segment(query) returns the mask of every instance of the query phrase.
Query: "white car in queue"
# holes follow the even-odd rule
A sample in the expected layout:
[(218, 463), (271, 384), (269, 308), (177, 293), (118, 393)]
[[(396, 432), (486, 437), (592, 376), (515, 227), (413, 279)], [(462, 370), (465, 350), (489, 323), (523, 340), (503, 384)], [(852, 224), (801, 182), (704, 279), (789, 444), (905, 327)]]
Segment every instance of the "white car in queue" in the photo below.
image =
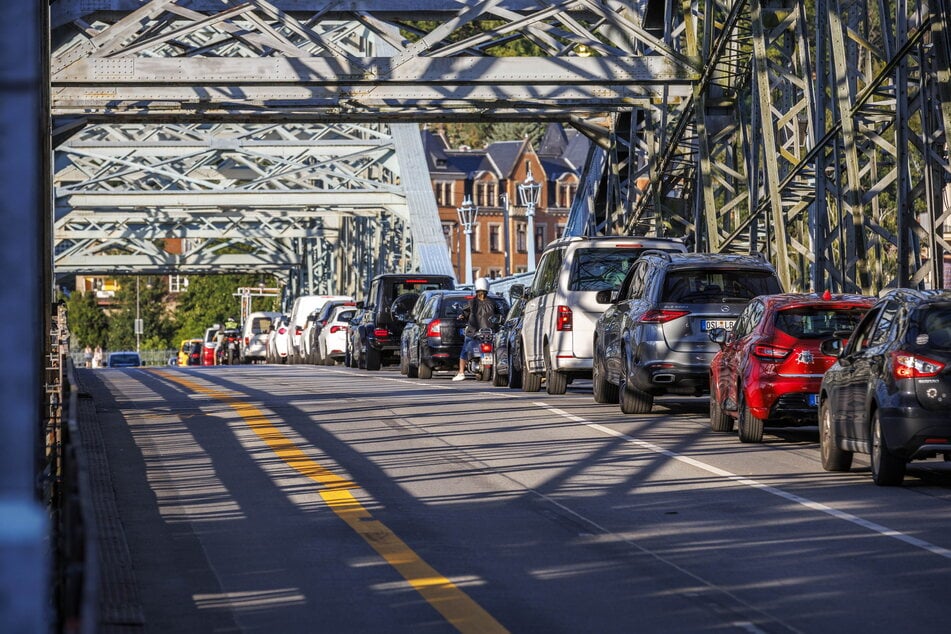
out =
[(290, 330), (288, 324), (289, 320), (287, 315), (281, 315), (273, 321), (267, 343), (267, 363), (286, 363), (290, 344)]
[(317, 343), (319, 349), (320, 357), (325, 365), (333, 365), (337, 362), (342, 362), (345, 356), (349, 323), (353, 318), (356, 312), (356, 305), (341, 305), (334, 308), (327, 321), (318, 334)]

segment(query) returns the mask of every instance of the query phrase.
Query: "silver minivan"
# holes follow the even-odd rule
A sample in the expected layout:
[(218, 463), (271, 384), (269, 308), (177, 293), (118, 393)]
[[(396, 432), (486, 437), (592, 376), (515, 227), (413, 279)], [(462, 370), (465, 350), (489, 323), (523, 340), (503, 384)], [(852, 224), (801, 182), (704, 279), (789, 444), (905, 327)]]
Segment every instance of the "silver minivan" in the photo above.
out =
[(599, 291), (616, 289), (642, 253), (650, 251), (685, 252), (687, 247), (678, 239), (614, 236), (610, 237), (572, 237), (559, 239), (549, 244), (542, 255), (530, 287), (523, 290), (525, 301), (521, 335), (517, 343), (522, 360), (523, 376), (522, 387), (525, 392), (539, 391), (544, 377), (547, 393), (563, 395), (572, 377), (591, 378), (593, 353), (592, 340), (595, 324), (606, 307), (595, 300)]

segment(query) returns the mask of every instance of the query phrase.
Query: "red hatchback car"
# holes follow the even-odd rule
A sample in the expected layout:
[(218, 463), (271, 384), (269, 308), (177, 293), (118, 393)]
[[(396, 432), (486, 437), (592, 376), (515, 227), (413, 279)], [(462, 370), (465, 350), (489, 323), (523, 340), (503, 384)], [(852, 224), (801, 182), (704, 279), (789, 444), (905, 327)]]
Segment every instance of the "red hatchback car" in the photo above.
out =
[(737, 319), (733, 330), (713, 329), (709, 337), (722, 346), (711, 362), (710, 425), (714, 431), (733, 431), (735, 418), (741, 442), (761, 443), (765, 424), (784, 426), (817, 425), (817, 397), (823, 375), (836, 359), (820, 352), (820, 343), (837, 333), (850, 332), (874, 303), (875, 298), (857, 295), (800, 294), (793, 293), (755, 297)]

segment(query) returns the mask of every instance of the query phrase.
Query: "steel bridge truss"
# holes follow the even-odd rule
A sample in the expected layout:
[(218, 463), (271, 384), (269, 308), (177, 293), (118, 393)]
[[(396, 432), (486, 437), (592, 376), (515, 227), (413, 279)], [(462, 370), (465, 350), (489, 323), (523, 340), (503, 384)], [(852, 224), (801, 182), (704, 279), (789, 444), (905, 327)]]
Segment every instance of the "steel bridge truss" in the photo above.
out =
[[(312, 0), (150, 0), (56, 0), (52, 5), (51, 103), (56, 151), (56, 269), (58, 273), (104, 271), (197, 273), (270, 269), (283, 272), (298, 289), (356, 292), (370, 274), (395, 270), (452, 272), (417, 131), (411, 121), (446, 120), (574, 119), (591, 134), (605, 136), (609, 131), (582, 121), (677, 91), (683, 97), (697, 74), (696, 65), (639, 24), (639, 15), (621, 1), (540, 2), (513, 0), (474, 3), (443, 0), (363, 0), (341, 3)], [(492, 48), (520, 40), (536, 57), (496, 57)], [(182, 238), (183, 252), (172, 256), (164, 247), (165, 238)]]
[(624, 143), (615, 145), (632, 153), (633, 174), (645, 177), (646, 192), (633, 191), (608, 219), (619, 232), (648, 228), (691, 238), (701, 250), (766, 253), (776, 264), (787, 288), (875, 292), (890, 286), (943, 287), (943, 260), (949, 246), (943, 234), (949, 216), (947, 131), (950, 123), (948, 0), (924, 1), (817, 0), (812, 6), (800, 1), (705, 1), (686, 14), (676, 12), (680, 5), (659, 3), (654, 11), (676, 16), (664, 26), (670, 42), (686, 54), (709, 60), (691, 98), (675, 106), (657, 102), (644, 111)]

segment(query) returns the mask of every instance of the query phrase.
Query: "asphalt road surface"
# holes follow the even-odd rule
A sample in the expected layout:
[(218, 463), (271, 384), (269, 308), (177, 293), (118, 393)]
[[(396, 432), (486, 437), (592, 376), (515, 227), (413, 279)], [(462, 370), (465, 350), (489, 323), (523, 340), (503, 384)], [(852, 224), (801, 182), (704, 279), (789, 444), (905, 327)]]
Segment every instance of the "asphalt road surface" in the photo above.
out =
[(624, 416), (616, 406), (594, 404), (587, 381), (577, 381), (563, 397), (523, 393), (475, 381), (451, 382), (449, 373), (429, 380), (406, 379), (390, 368), (379, 372), (309, 366), (238, 366), (96, 371), (90, 387), (106, 443), (118, 506), (148, 632), (784, 632), (947, 632), (951, 590), (951, 464), (932, 461), (913, 468), (901, 489), (873, 486), (866, 459), (858, 455), (851, 473), (834, 475), (821, 470), (816, 429), (768, 430), (763, 445), (741, 445), (735, 435), (709, 431), (706, 398), (660, 398), (652, 415)]

